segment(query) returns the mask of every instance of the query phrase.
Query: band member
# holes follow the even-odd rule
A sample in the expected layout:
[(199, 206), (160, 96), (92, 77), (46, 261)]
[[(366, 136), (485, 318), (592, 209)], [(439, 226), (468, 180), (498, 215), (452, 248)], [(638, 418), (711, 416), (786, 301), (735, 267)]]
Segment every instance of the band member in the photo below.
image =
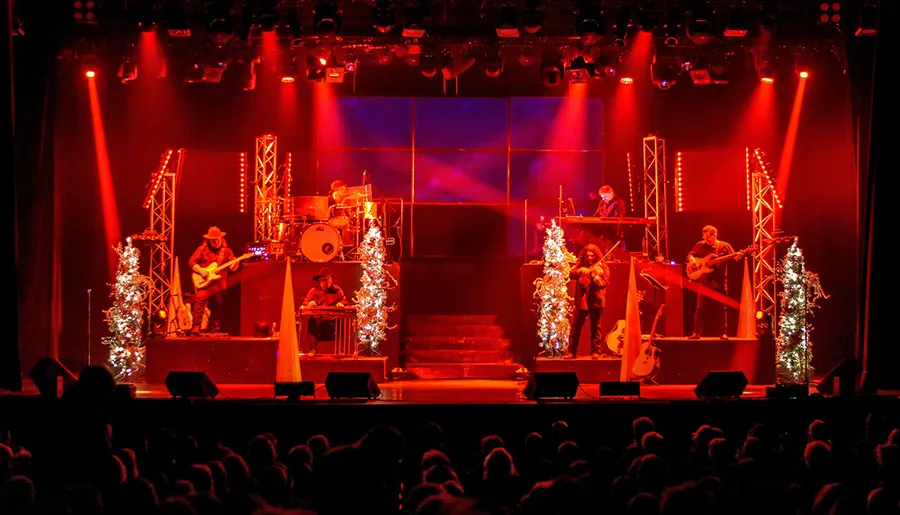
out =
[[(719, 302), (707, 296), (703, 290), (707, 289), (722, 294), (726, 294), (727, 272), (727, 262), (712, 266), (712, 272), (701, 275), (697, 282), (704, 287), (698, 293), (693, 325), (693, 332), (689, 339), (699, 339), (703, 332), (704, 324), (712, 309)], [(728, 243), (717, 239), (717, 228), (711, 225), (707, 225), (702, 229), (703, 239), (695, 244), (687, 257), (687, 261), (695, 261), (711, 255), (718, 256), (734, 253), (733, 247)], [(726, 316), (725, 307), (723, 303), (723, 316)]]
[[(213, 306), (210, 310), (207, 332), (218, 332), (218, 321), (214, 319), (221, 310), (223, 303), (223, 293), (227, 286), (227, 279), (228, 271), (236, 271), (239, 265), (237, 262), (231, 266), (218, 272), (221, 277), (212, 281), (205, 287), (196, 289), (193, 301), (192, 312), (192, 334), (196, 336), (200, 333), (204, 314), (211, 300)], [(205, 279), (210, 275), (207, 269), (211, 264), (220, 265), (234, 259), (234, 254), (227, 244), (225, 237), (226, 233), (222, 231), (216, 226), (212, 226), (203, 237), (204, 241), (194, 252), (188, 261), (192, 271)]]
[[(626, 213), (626, 206), (624, 201), (616, 195), (612, 187), (607, 184), (599, 188), (600, 201), (596, 210), (593, 216), (602, 218), (615, 217), (624, 217)], [(600, 228), (599, 235), (603, 241), (603, 252), (608, 252), (611, 247), (618, 242), (621, 242), (622, 250), (625, 250), (625, 242), (624, 227), (620, 224), (605, 225)]]
[(605, 291), (609, 283), (610, 269), (601, 259), (600, 249), (596, 245), (588, 244), (582, 250), (570, 274), (570, 278), (576, 280), (575, 295), (575, 314), (570, 337), (569, 350), (563, 357), (572, 359), (576, 356), (581, 332), (585, 322), (589, 319), (591, 350), (591, 358), (598, 359), (605, 355), (612, 356), (603, 344), (603, 336), (600, 323), (605, 306)]
[[(328, 268), (324, 267), (312, 279), (318, 282), (318, 285), (310, 289), (304, 299), (302, 305), (308, 308), (329, 306), (344, 307), (348, 301), (342, 289), (333, 283), (333, 275)], [(308, 335), (310, 342), (309, 357), (314, 357), (318, 351), (318, 340), (334, 339), (335, 323), (334, 318), (326, 316), (314, 316), (309, 318), (308, 325)]]
[(333, 181), (330, 185), (330, 189), (328, 194), (329, 198), (329, 209), (333, 208), (333, 206), (342, 204), (344, 199), (347, 195), (347, 184), (341, 179)]

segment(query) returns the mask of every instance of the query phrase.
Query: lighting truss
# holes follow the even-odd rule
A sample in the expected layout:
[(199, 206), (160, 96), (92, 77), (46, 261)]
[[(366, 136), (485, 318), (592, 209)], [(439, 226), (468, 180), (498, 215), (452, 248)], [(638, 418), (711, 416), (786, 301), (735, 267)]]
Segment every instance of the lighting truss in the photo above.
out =
[(781, 207), (776, 193), (774, 177), (771, 172), (771, 167), (765, 163), (765, 154), (758, 148), (752, 152), (753, 156), (749, 157), (750, 152), (749, 147), (746, 151), (748, 156), (747, 163), (747, 173), (750, 178), (752, 204), (753, 240), (756, 250), (753, 256), (753, 281), (755, 293), (755, 303), (758, 310), (770, 317), (773, 334), (777, 334), (778, 313), (777, 291), (778, 283), (776, 275), (777, 261), (776, 246), (778, 242), (776, 209)]
[(152, 286), (148, 295), (148, 310), (154, 314), (166, 309), (168, 298), (171, 292), (174, 263), (173, 255), (175, 231), (175, 201), (177, 185), (180, 179), (185, 153), (184, 148), (176, 150), (168, 149), (162, 154), (159, 167), (151, 178), (151, 182), (143, 207), (149, 210), (150, 224), (147, 233), (153, 236), (148, 239), (150, 248), (149, 259), (149, 275)]
[(255, 192), (254, 196), (255, 206), (254, 217), (255, 241), (260, 242), (277, 240), (277, 233), (278, 225), (281, 220), (284, 202), (284, 198), (279, 195), (279, 183), (277, 175), (277, 137), (271, 134), (266, 134), (256, 137), (255, 168)]
[(664, 139), (653, 136), (643, 137), (643, 169), (644, 217), (654, 222), (645, 227), (644, 254), (649, 258), (664, 261), (668, 253), (666, 190), (666, 147)]

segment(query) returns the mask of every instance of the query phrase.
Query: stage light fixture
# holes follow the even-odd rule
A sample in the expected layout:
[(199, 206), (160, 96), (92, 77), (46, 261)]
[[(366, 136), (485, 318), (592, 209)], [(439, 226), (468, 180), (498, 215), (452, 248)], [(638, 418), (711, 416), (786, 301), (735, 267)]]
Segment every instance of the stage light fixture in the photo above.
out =
[(518, 60), (521, 66), (526, 67), (534, 66), (537, 62), (537, 60), (534, 49), (530, 47), (525, 47), (519, 52)]
[(729, 15), (728, 22), (723, 32), (723, 37), (743, 37), (747, 35), (750, 27), (750, 14), (745, 8), (738, 6), (733, 8)]
[(629, 11), (625, 8), (621, 8), (617, 16), (614, 44), (617, 46), (625, 46), (629, 28), (631, 21), (631, 17)]
[(302, 43), (302, 25), (299, 12), (295, 8), (283, 9), (277, 23), (275, 31), (278, 38), (290, 39), (290, 48), (294, 48)]
[(682, 68), (676, 57), (668, 56), (661, 56), (655, 53), (650, 68), (652, 82), (661, 90), (669, 90), (676, 82), (678, 73)]
[(798, 74), (801, 79), (806, 79), (809, 77), (809, 73), (808, 72), (804, 70), (805, 71), (800, 71), (799, 74)]
[(631, 77), (625, 76), (620, 78), (619, 83), (625, 85), (631, 85), (634, 83), (634, 79)]
[(649, 33), (653, 33), (660, 24), (660, 21), (664, 16), (660, 10), (640, 8), (636, 16), (638, 26), (641, 31)]
[(712, 31), (712, 25), (713, 13), (708, 9), (702, 7), (695, 11), (692, 11), (687, 14), (687, 26), (686, 30), (687, 36), (695, 45), (704, 45), (710, 42), (713, 36)]
[(497, 78), (502, 74), (504, 67), (502, 52), (498, 47), (490, 47), (486, 50), (483, 62), (484, 71), (487, 76), (491, 78)]
[(545, 56), (542, 60), (540, 66), (540, 82), (546, 86), (552, 87), (559, 86), (563, 81), (564, 66), (558, 56)]
[(586, 63), (583, 57), (579, 56), (574, 58), (567, 69), (567, 73), (570, 83), (575, 84), (583, 83), (587, 82), (589, 76)]
[(98, 73), (100, 66), (99, 58), (94, 53), (86, 53), (80, 57), (80, 63), (86, 77), (89, 78), (94, 78)]
[(326, 37), (333, 36), (340, 32), (341, 26), (341, 14), (337, 5), (328, 3), (318, 3), (314, 10), (314, 18), (313, 22), (315, 27), (316, 32), (319, 36)]
[(373, 25), (376, 30), (383, 34), (387, 34), (393, 29), (395, 22), (395, 14), (391, 4), (390, 0), (376, 0), (373, 16)]
[(420, 71), (425, 78), (433, 78), (437, 73), (438, 65), (438, 61), (435, 55), (430, 50), (425, 50), (420, 58)]
[[(326, 68), (322, 63), (320, 57), (311, 54), (306, 56), (306, 78), (311, 81), (320, 82), (325, 81)], [(284, 73), (282, 73), (282, 82), (286, 82), (284, 79)], [(293, 83), (293, 80), (289, 81)]]
[(425, 15), (425, 4), (418, 4), (407, 7), (405, 14), (405, 26), (402, 31), (402, 36), (405, 38), (419, 39), (424, 38), (426, 34), (426, 30), (424, 27), (423, 19)]
[(806, 52), (802, 52), (795, 55), (794, 60), (794, 65), (795, 73), (802, 79), (808, 78), (810, 70), (814, 68), (814, 61), (813, 56)]
[(855, 30), (854, 35), (858, 37), (874, 37), (877, 33), (877, 6), (872, 2), (867, 1), (859, 7), (859, 24)]
[(138, 17), (138, 27), (140, 31), (146, 33), (153, 32), (156, 30), (157, 26), (156, 22), (152, 14), (144, 14)]
[(96, 11), (97, 5), (94, 0), (75, 0), (73, 3), (73, 18), (76, 23), (83, 24), (88, 24), (92, 25), (97, 23), (97, 15)]
[(499, 23), (495, 30), (496, 33), (499, 38), (518, 38), (520, 35), (517, 25), (517, 18), (516, 7), (513, 5), (504, 5), (500, 7), (499, 14)]
[(541, 0), (526, 0), (524, 8), (522, 12), (522, 26), (526, 33), (531, 34), (535, 34), (542, 28), (544, 20), (544, 13), (541, 7)]
[(256, 21), (262, 32), (273, 32), (276, 28), (279, 16), (278, 7), (278, 0), (259, 0)]
[(757, 67), (757, 71), (760, 82), (767, 84), (771, 84), (775, 82), (775, 72), (773, 67), (767, 63), (762, 63)]
[(94, 70), (90, 70), (90, 69), (85, 71), (85, 76), (88, 78), (93, 78), (96, 76), (96, 72)]
[(775, 33), (778, 28), (778, 20), (774, 15), (770, 14), (766, 14), (761, 16), (759, 20), (759, 27), (761, 31), (771, 35)]
[(186, 13), (183, 7), (177, 3), (173, 2), (166, 2), (162, 9), (162, 14), (163, 26), (165, 26), (167, 35), (173, 38), (189, 38), (191, 35)]
[(591, 46), (597, 43), (602, 35), (604, 30), (604, 20), (594, 5), (587, 0), (583, 0), (582, 5), (579, 6), (576, 12), (576, 22), (575, 24), (576, 32), (585, 46)]
[(256, 87), (257, 74), (256, 76), (256, 64), (260, 62), (260, 58), (257, 57), (248, 61), (241, 67), (243, 90), (248, 91), (254, 90)]
[(670, 8), (666, 14), (666, 22), (665, 26), (666, 36), (664, 43), (667, 46), (677, 46), (679, 41), (678, 39), (682, 34), (682, 23), (683, 15), (677, 8)]
[(138, 70), (137, 65), (131, 56), (124, 56), (120, 64), (117, 74), (118, 77), (122, 83), (127, 83), (136, 79), (138, 75)]

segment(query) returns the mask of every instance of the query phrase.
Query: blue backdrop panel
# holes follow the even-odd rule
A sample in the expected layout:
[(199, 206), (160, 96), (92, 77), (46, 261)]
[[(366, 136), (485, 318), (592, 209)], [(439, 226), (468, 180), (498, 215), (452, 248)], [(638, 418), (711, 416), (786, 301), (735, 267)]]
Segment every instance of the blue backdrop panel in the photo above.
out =
[(503, 149), (507, 148), (508, 105), (506, 99), (482, 98), (417, 98), (415, 106), (415, 124), (416, 148)]
[(411, 124), (412, 98), (374, 97), (342, 97), (335, 102), (336, 111), (326, 111), (322, 116), (327, 116), (331, 119), (322, 121), (321, 126), (328, 127), (320, 132), (320, 148), (410, 148), (412, 139), (412, 128)]
[(602, 125), (603, 103), (598, 99), (580, 99), (568, 97), (518, 97), (510, 99), (510, 106), (511, 148), (517, 149), (588, 150), (598, 150), (602, 148)]
[(327, 194), (330, 183), (338, 178), (353, 186), (362, 184), (362, 171), (368, 171), (370, 181), (376, 189), (375, 193), (385, 197), (410, 199), (411, 171), (412, 155), (411, 151), (354, 151), (331, 150), (319, 152), (319, 168), (317, 184), (318, 194)]
[(598, 188), (602, 181), (601, 170), (601, 155), (598, 151), (594, 153), (576, 152), (559, 153), (543, 152), (516, 152), (511, 155), (511, 199), (516, 202), (528, 199), (531, 204), (551, 204), (558, 199), (560, 184), (563, 188), (563, 198), (573, 198), (579, 205), (579, 199), (586, 197), (589, 190)]
[(417, 202), (505, 202), (507, 183), (507, 156), (505, 152), (429, 152), (417, 150), (416, 155), (415, 185)]

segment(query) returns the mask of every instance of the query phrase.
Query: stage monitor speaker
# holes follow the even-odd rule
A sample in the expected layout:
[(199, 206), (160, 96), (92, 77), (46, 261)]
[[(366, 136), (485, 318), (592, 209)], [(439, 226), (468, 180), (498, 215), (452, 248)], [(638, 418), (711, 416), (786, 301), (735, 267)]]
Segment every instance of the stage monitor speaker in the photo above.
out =
[(42, 396), (58, 398), (62, 396), (65, 391), (76, 384), (77, 380), (76, 376), (57, 360), (52, 358), (41, 358), (35, 364), (29, 372), (29, 378), (32, 380)]
[(575, 397), (579, 386), (579, 381), (575, 372), (535, 372), (529, 379), (525, 387), (524, 392), (525, 397), (530, 400), (547, 399), (571, 399)]
[(699, 398), (728, 397), (736, 398), (741, 396), (744, 390), (748, 384), (748, 380), (743, 372), (739, 370), (727, 370), (723, 371), (709, 371), (697, 385), (694, 390), (695, 395)]
[(376, 382), (372, 374), (368, 372), (329, 372), (326, 377), (325, 384), (326, 392), (331, 399), (378, 399), (381, 395), (381, 391)]
[(820, 393), (828, 395), (847, 396), (855, 395), (856, 391), (857, 373), (857, 367), (855, 358), (849, 357), (844, 359), (831, 369), (821, 381), (816, 386), (816, 390)]
[(601, 397), (640, 397), (640, 389), (641, 383), (637, 381), (627, 381), (625, 382), (601, 382), (600, 385), (599, 392)]
[(312, 381), (302, 381), (300, 382), (275, 382), (274, 395), (276, 397), (287, 397), (290, 399), (298, 399), (304, 396), (315, 396), (315, 383)]
[(166, 378), (165, 383), (168, 391), (173, 397), (184, 398), (203, 398), (208, 399), (215, 398), (219, 393), (219, 389), (207, 375), (205, 372), (189, 371), (170, 371)]

